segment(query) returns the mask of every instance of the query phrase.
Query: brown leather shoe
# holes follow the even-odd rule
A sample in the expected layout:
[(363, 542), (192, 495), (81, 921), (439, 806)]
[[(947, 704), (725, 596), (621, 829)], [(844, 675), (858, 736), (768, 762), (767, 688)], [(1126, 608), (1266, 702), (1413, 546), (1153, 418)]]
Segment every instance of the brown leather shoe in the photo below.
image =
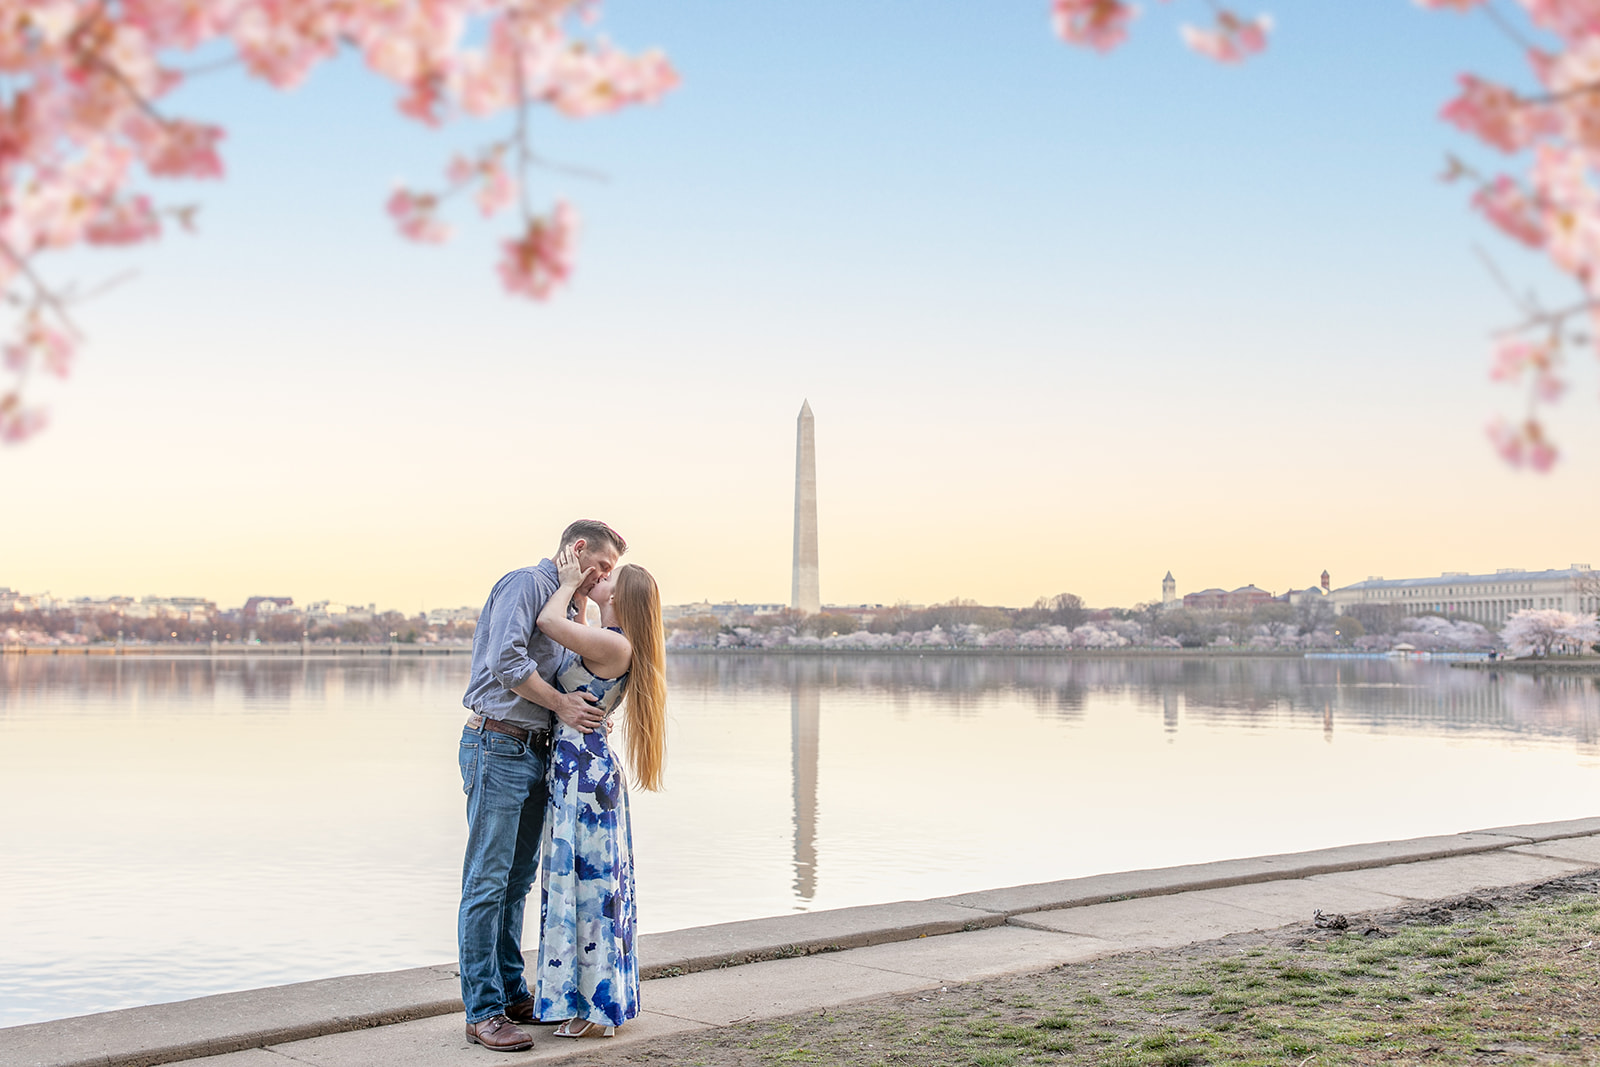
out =
[(467, 1023), (465, 1033), (467, 1041), (496, 1051), (511, 1052), (530, 1049), (534, 1043), (532, 1037), (503, 1014), (492, 1016), (477, 1023)]
[(508, 1005), (504, 1014), (514, 1023), (523, 1024), (534, 1024), (539, 1022), (537, 1015), (537, 998), (530, 996), (524, 1000)]

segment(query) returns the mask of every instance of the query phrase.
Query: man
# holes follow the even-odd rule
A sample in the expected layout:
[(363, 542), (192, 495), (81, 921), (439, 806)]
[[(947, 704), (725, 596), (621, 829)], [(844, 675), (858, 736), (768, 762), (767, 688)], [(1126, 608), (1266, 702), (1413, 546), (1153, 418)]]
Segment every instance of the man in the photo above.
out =
[[(563, 650), (536, 628), (537, 617), (559, 585), (557, 566), (548, 557), (537, 565), (510, 572), (495, 584), (481, 613), (474, 637), (471, 680), (462, 702), (471, 711), (461, 737), (460, 762), (469, 825), (458, 926), (460, 984), (466, 1011), (466, 1040), (500, 1052), (530, 1049), (533, 1038), (517, 1024), (533, 1022), (536, 1002), (526, 983), (520, 944), (526, 898), (538, 871), (537, 858), (546, 801), (545, 779), (553, 717), (587, 734), (600, 725), (603, 717), (589, 702), (592, 697), (561, 693), (552, 686)], [(559, 547), (573, 549), (580, 566), (595, 573), (578, 591), (585, 594), (617, 565), (627, 543), (605, 523), (581, 519), (564, 530)]]

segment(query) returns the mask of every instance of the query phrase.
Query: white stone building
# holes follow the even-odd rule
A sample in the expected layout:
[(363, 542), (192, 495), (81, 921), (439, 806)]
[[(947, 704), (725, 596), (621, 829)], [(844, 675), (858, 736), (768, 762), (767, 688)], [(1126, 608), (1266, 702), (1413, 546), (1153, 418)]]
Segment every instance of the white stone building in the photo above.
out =
[(468, 606), (454, 608), (441, 608), (429, 609), (426, 613), (426, 620), (429, 626), (442, 626), (466, 623), (476, 623), (481, 615), (481, 608)]
[(1518, 610), (1551, 608), (1580, 614), (1600, 611), (1600, 574), (1593, 571), (1588, 564), (1574, 564), (1567, 569), (1534, 571), (1512, 568), (1501, 569), (1492, 574), (1473, 575), (1463, 572), (1446, 572), (1435, 578), (1387, 580), (1377, 576), (1333, 591), (1329, 596), (1337, 614), (1349, 614), (1353, 608), (1372, 606), (1398, 607), (1405, 615), (1462, 615), (1486, 625), (1501, 625)]

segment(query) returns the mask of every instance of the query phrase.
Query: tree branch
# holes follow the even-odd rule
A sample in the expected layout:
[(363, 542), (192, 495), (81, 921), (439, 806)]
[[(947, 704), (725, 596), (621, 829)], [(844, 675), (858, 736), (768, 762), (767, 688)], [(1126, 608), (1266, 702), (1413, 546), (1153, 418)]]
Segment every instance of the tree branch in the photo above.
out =
[(21, 256), (4, 240), (0, 238), (0, 253), (16, 267), (32, 286), (39, 301), (50, 307), (68, 329), (78, 336), (82, 335), (64, 304), (36, 273), (27, 259)]

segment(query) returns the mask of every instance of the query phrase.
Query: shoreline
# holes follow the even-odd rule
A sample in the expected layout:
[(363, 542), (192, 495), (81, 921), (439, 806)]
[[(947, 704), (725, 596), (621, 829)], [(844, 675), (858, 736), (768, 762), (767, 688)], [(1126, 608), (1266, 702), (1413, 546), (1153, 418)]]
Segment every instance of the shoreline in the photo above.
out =
[(1532, 674), (1600, 674), (1600, 657), (1587, 659), (1555, 660), (1500, 660), (1492, 662), (1482, 661), (1468, 661), (1452, 662), (1450, 666), (1461, 669), (1484, 671), (1505, 671)]
[[(1182, 943), (1219, 936), (1230, 923), (1237, 930), (1279, 925), (1310, 909), (1285, 897), (1314, 886), (1319, 906), (1350, 910), (1329, 887), (1351, 883), (1339, 892), (1424, 899), (1453, 880), (1466, 887), (1514, 885), (1553, 873), (1593, 868), (1600, 858), (1600, 816), (1556, 822), (1507, 826), (1440, 836), (1098, 875), (927, 899), (786, 915), (641, 936), (641, 971), (653, 1003), (686, 996), (703, 1006), (710, 991), (732, 1003), (765, 992), (764, 973), (776, 980), (780, 1006), (808, 995), (836, 1004), (881, 992), (872, 982), (924, 987), (930, 976), (912, 958), (934, 953), (943, 960), (933, 986), (996, 955), (1013, 966), (1020, 950), (1113, 955), (1147, 943), (1155, 926), (1175, 924)], [(459, 986), (453, 962), (401, 971), (341, 977), (210, 996), (0, 1029), (0, 1062), (39, 1067), (138, 1067), (238, 1053), (256, 1063), (268, 1047), (313, 1040), (376, 1045), (356, 1063), (395, 1063), (384, 1042), (413, 1042), (417, 1027), (459, 1043)], [(732, 1009), (708, 1005), (689, 1016), (664, 1013), (653, 1023), (641, 1020), (629, 1033), (643, 1040), (662, 1027), (691, 1021), (695, 1027), (725, 1025), (699, 1018), (707, 1011)], [(797, 969), (820, 969), (807, 985)], [(561, 1056), (574, 1050), (558, 1040), (552, 1048)], [(868, 985), (841, 989), (841, 977)], [(906, 960), (889, 967), (883, 960), (898, 955)], [(864, 953), (875, 963), (850, 964)], [(1163, 898), (1153, 912), (1148, 898)]]
[(333, 645), (286, 643), (253, 645), (41, 645), (0, 645), (0, 655), (46, 656), (199, 657), (229, 658), (259, 656), (367, 656), (380, 657), (446, 655), (470, 655), (472, 646), (378, 645)]
[(1305, 657), (1305, 650), (1183, 649), (1130, 648), (1080, 649), (1006, 647), (897, 646), (876, 649), (858, 648), (830, 648), (782, 646), (771, 648), (668, 648), (667, 655), (703, 656), (714, 655), (752, 656), (951, 656), (956, 657), (973, 656), (1038, 658), (1250, 658), (1299, 659)]

